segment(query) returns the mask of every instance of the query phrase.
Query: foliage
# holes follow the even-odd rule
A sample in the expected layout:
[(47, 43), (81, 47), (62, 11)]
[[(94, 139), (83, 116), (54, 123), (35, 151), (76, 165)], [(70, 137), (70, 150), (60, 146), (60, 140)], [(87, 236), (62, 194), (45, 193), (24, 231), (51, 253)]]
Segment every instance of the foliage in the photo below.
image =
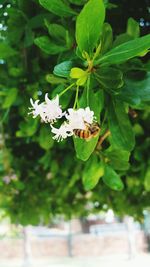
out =
[[(150, 140), (148, 136), (150, 119), (150, 112), (149, 63), (144, 60), (150, 46), (150, 35), (139, 37), (139, 24), (132, 18), (128, 19), (126, 33), (114, 37), (110, 23), (104, 22), (106, 9), (102, 0), (77, 1), (67, 0), (34, 0), (30, 1), (20, 0), (4, 1), (0, 11), (3, 27), (0, 32), (0, 102), (1, 106), (0, 165), (0, 205), (11, 218), (13, 222), (25, 224), (36, 224), (40, 222), (48, 223), (55, 214), (65, 214), (68, 219), (73, 215), (84, 216), (89, 212), (86, 204), (93, 203), (93, 213), (111, 208), (120, 215), (129, 214), (138, 219), (142, 218), (143, 208), (149, 206), (150, 190), (150, 162), (148, 154), (150, 146)], [(49, 125), (43, 124), (27, 115), (30, 98), (43, 100), (44, 96), (47, 91), (51, 99), (62, 92), (72, 83), (77, 84), (60, 97), (61, 106), (65, 109), (73, 106), (77, 86), (79, 86), (78, 108), (88, 106), (93, 110), (101, 128), (100, 135), (88, 141), (78, 138), (68, 139), (60, 143), (53, 141)], [(81, 77), (83, 72), (89, 73), (85, 78)], [(4, 16), (5, 11), (9, 16)]]

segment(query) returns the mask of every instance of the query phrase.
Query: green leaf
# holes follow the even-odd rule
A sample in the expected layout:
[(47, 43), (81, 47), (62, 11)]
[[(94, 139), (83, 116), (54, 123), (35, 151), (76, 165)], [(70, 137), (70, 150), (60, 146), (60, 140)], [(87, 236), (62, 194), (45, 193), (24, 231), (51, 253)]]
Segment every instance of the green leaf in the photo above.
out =
[(66, 29), (62, 26), (58, 24), (53, 24), (48, 22), (50, 21), (46, 20), (45, 19), (45, 24), (47, 28), (49, 33), (51, 36), (52, 37), (58, 41), (65, 43), (66, 41)]
[[(89, 103), (90, 109), (94, 111), (94, 115), (96, 116), (96, 119), (99, 123), (100, 121), (100, 114), (104, 106), (104, 95), (103, 90), (98, 90), (97, 92), (93, 92), (92, 88), (91, 90), (90, 88), (89, 97)], [(85, 88), (81, 96), (79, 103), (79, 107), (82, 108), (86, 108), (88, 106), (87, 101), (87, 89)]]
[(38, 120), (34, 119), (33, 121), (33, 118), (29, 117), (25, 120), (27, 121), (21, 121), (19, 125), (19, 129), (16, 133), (16, 136), (19, 137), (33, 136), (37, 130), (38, 126)]
[(147, 35), (139, 38), (138, 38), (122, 44), (112, 49), (99, 59), (96, 62), (95, 60), (95, 64), (100, 64), (107, 65), (114, 64), (118, 64), (128, 60), (129, 59), (139, 55), (139, 54), (144, 52), (150, 48), (150, 34)]
[(66, 80), (62, 78), (60, 78), (52, 74), (48, 74), (47, 76), (46, 74), (46, 81), (51, 84), (57, 84), (66, 83)]
[(136, 22), (133, 18), (129, 18), (128, 20), (126, 33), (121, 33), (123, 34), (118, 35), (113, 43), (113, 47), (115, 47), (119, 46), (119, 45), (134, 39), (140, 36), (140, 30), (138, 22)]
[(54, 141), (50, 135), (50, 129), (46, 128), (47, 127), (42, 127), (40, 131), (40, 136), (39, 134), (38, 140), (39, 144), (43, 149), (48, 150), (53, 146)]
[(120, 191), (123, 190), (124, 186), (124, 185), (118, 174), (108, 165), (105, 165), (105, 170), (103, 178), (102, 178), (105, 184), (109, 187), (114, 190)]
[(145, 175), (144, 184), (146, 191), (150, 191), (150, 167), (148, 167), (148, 168)]
[(7, 94), (4, 101), (2, 105), (3, 108), (8, 108), (12, 106), (15, 102), (17, 97), (18, 91), (16, 88), (12, 88), (13, 89), (9, 89), (7, 92)]
[(139, 104), (150, 101), (150, 72), (146, 75), (145, 79), (139, 81), (126, 79), (125, 82), (125, 84), (119, 95), (117, 97), (122, 100), (130, 104), (130, 105), (139, 106)]
[(104, 175), (104, 167), (102, 162), (100, 162), (99, 157), (98, 159), (97, 155), (93, 155), (85, 164), (85, 167), (83, 173), (83, 177), (82, 179), (85, 190), (90, 190), (94, 188), (97, 184), (98, 183), (100, 178)]
[(123, 33), (117, 36), (116, 37), (116, 38), (113, 43), (113, 48), (118, 46), (122, 44), (130, 41), (134, 39), (130, 36), (130, 35), (126, 33)]
[(133, 18), (129, 18), (128, 20), (127, 27), (127, 34), (134, 38), (136, 38), (140, 36), (140, 30), (139, 23), (135, 20)]
[(80, 86), (83, 86), (86, 82), (88, 78), (89, 75), (87, 71), (84, 71), (84, 70), (80, 68), (75, 67), (71, 69), (70, 76), (72, 79), (77, 79), (76, 84)]
[(102, 67), (95, 72), (95, 76), (97, 80), (102, 86), (111, 90), (112, 89), (118, 89), (123, 86), (123, 73), (118, 69), (111, 67)]
[(117, 146), (123, 149), (124, 150), (130, 151), (134, 148), (135, 142), (135, 140), (133, 130), (127, 114), (125, 110), (125, 107), (123, 102), (117, 100), (112, 98), (112, 99), (108, 106), (108, 118), (110, 133), (111, 131), (112, 144), (117, 147)]
[(84, 3), (88, 0), (69, 0), (69, 2), (75, 5), (81, 5), (86, 4)]
[(76, 40), (79, 48), (81, 52), (85, 51), (91, 54), (97, 43), (100, 37), (100, 35), (103, 24), (105, 17), (105, 8), (102, 0), (89, 0), (87, 4), (85, 5), (81, 11), (81, 12), (77, 18), (76, 25)]
[(65, 61), (55, 66), (54, 69), (53, 73), (58, 76), (62, 77), (69, 78), (71, 69), (74, 65), (73, 61), (69, 60), (71, 61)]
[(4, 59), (4, 60), (9, 58), (15, 55), (16, 55), (16, 51), (12, 48), (6, 43), (2, 42), (0, 42), (0, 59)]
[(70, 0), (68, 1), (72, 4), (81, 6), (85, 4), (87, 0)]
[(76, 14), (77, 13), (68, 6), (70, 5), (67, 5), (64, 1), (60, 0), (39, 0), (39, 2), (44, 8), (53, 13), (56, 15), (60, 16), (61, 17), (68, 17)]
[(40, 37), (36, 37), (38, 38), (34, 39), (34, 43), (44, 52), (50, 55), (53, 55), (58, 54), (67, 50), (66, 47), (62, 46), (60, 46), (54, 43), (46, 36), (42, 36)]
[(112, 47), (113, 35), (111, 25), (107, 23), (104, 23), (103, 26), (102, 30), (101, 45), (101, 51), (100, 49), (101, 54), (103, 54), (107, 52), (109, 49), (110, 51), (111, 45)]
[[(94, 150), (97, 144), (99, 136), (98, 136), (94, 138), (93, 138), (89, 141), (84, 140), (77, 137), (74, 137), (74, 144), (76, 152), (77, 158), (78, 158), (84, 161), (88, 160), (89, 156), (90, 157)], [(98, 122), (99, 122), (100, 118), (100, 113), (103, 107), (103, 100), (104, 102), (103, 92), (101, 91), (99, 91), (95, 93), (91, 90), (90, 93), (90, 102), (89, 107), (90, 105), (91, 110), (93, 110)], [(80, 102), (80, 107), (86, 108), (85, 107), (87, 106), (86, 99), (86, 90), (84, 90), (83, 95)]]
[(130, 152), (123, 150), (115, 148), (114, 149), (111, 145), (109, 148), (104, 151), (104, 155), (106, 156), (108, 161), (109, 161), (109, 163), (113, 169), (118, 170), (127, 170), (129, 167), (129, 162), (128, 164), (129, 160)]
[(87, 141), (83, 139), (77, 138), (79, 137), (74, 137), (73, 140), (74, 140), (74, 144), (77, 158), (82, 160), (83, 161), (87, 161), (93, 152), (95, 148), (98, 141), (98, 137), (93, 138), (89, 141)]
[(110, 10), (118, 7), (118, 5), (110, 3), (109, 4), (109, 0), (104, 0), (105, 5), (108, 10)]
[(41, 28), (41, 25), (43, 28), (45, 20), (53, 18), (53, 14), (51, 14), (48, 12), (46, 13), (42, 13), (32, 17), (33, 18), (30, 18), (27, 24), (30, 28), (34, 29)]

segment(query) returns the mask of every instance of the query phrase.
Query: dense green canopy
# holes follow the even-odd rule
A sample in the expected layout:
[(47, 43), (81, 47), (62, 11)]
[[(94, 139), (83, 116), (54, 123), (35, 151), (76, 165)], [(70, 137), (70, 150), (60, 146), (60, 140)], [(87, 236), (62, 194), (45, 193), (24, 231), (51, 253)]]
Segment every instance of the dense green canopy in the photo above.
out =
[[(120, 216), (126, 214), (133, 215), (136, 219), (141, 220), (143, 216), (143, 209), (150, 207), (150, 161), (149, 157), (150, 143), (149, 131), (150, 119), (150, 71), (147, 55), (150, 45), (150, 35), (144, 35), (140, 37), (139, 23), (132, 18), (128, 18), (126, 31), (116, 36), (117, 29), (113, 29), (107, 21), (112, 20), (112, 14), (120, 8), (103, 0), (34, 0), (30, 1), (22, 0), (2, 1), (0, 5), (0, 144), (0, 206), (15, 223), (29, 224), (48, 223), (54, 215), (63, 214), (68, 218), (74, 215), (79, 217), (84, 216), (90, 212), (97, 212), (111, 208)], [(40, 119), (28, 115), (31, 99), (43, 101), (47, 92), (50, 100), (60, 93), (60, 104), (65, 111), (69, 108), (84, 108), (88, 106), (93, 110), (100, 127), (100, 134), (88, 141), (75, 137), (69, 137), (59, 143), (53, 139), (49, 123), (41, 123)], [(56, 123), (56, 128), (60, 125)]]

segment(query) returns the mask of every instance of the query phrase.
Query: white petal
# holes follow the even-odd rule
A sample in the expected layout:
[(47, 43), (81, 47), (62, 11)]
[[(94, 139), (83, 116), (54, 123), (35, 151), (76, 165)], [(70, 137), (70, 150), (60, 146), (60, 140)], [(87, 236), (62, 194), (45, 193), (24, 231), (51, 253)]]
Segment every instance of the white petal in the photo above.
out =
[(71, 128), (73, 129), (71, 130), (78, 129), (85, 129), (86, 125), (85, 127), (85, 123), (83, 117), (83, 113), (84, 109), (72, 110), (74, 109), (68, 109), (68, 113), (70, 113), (65, 115)]
[(65, 123), (61, 125), (60, 128), (56, 128), (51, 125), (52, 131), (53, 134), (54, 132), (55, 136), (53, 136), (53, 139), (58, 140), (58, 142), (63, 140), (64, 139), (65, 139), (69, 136), (73, 135), (73, 131), (71, 131), (71, 129), (69, 125), (70, 124)]
[(83, 115), (84, 119), (86, 122), (91, 124), (93, 122), (94, 118), (94, 112), (90, 110), (90, 109), (89, 107), (85, 108), (84, 115), (84, 117)]
[(48, 93), (46, 93), (45, 96), (45, 101), (47, 104), (51, 103), (51, 101), (48, 97)]
[(59, 96), (57, 94), (56, 96), (53, 100), (53, 103), (57, 105), (58, 107), (59, 105)]
[(34, 105), (34, 103), (32, 98), (30, 98), (30, 102), (33, 107)]

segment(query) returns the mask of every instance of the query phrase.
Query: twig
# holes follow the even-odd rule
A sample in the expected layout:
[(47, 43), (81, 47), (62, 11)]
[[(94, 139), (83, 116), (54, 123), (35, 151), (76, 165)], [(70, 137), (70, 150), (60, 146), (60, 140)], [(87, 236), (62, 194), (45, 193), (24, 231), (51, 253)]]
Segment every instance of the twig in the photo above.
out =
[(99, 150), (100, 149), (102, 144), (107, 137), (111, 134), (110, 130), (107, 130), (103, 136), (100, 136), (100, 137), (97, 144), (96, 149)]

